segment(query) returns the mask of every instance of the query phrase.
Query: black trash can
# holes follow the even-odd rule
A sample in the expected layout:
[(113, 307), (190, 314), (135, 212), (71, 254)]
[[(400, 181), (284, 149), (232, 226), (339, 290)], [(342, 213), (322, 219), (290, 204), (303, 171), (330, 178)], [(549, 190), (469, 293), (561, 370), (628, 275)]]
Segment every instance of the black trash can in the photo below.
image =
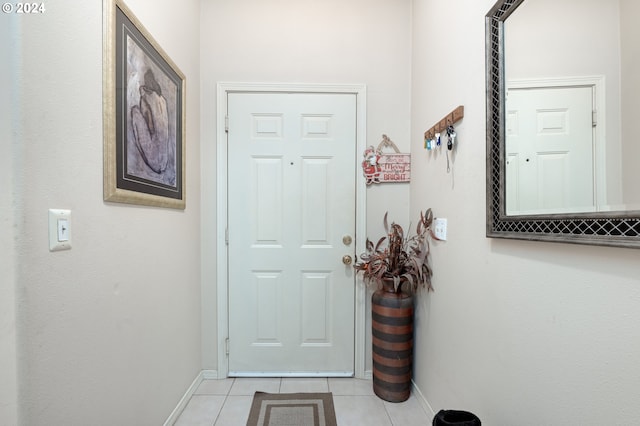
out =
[(481, 426), (481, 422), (479, 418), (472, 413), (466, 411), (452, 410), (440, 410), (434, 417), (432, 425), (435, 426)]

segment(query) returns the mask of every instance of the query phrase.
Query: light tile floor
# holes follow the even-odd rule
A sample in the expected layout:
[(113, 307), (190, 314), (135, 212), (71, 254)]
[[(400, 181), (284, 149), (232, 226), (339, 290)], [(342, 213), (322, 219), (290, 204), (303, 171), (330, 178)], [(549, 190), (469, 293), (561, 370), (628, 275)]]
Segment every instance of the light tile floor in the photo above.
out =
[(379, 398), (373, 393), (371, 380), (342, 378), (230, 378), (221, 380), (204, 380), (194, 394), (175, 424), (177, 426), (245, 426), (255, 391), (274, 393), (319, 392), (332, 392), (338, 426), (424, 426), (432, 423), (413, 393), (407, 401), (400, 403), (389, 403)]

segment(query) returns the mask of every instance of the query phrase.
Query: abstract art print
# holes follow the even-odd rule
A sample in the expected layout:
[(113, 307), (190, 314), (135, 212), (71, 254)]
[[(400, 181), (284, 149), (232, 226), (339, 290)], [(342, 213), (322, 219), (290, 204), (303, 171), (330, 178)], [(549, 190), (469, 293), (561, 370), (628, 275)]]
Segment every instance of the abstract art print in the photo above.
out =
[(104, 0), (105, 22), (104, 63), (104, 136), (104, 200), (108, 201), (185, 209), (185, 145), (184, 130), (185, 77), (121, 0)]

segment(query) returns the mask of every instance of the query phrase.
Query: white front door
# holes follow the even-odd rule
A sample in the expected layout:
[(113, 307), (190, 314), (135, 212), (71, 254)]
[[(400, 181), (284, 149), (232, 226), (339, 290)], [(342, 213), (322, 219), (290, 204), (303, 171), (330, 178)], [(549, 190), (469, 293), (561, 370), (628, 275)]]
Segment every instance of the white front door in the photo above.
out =
[(594, 186), (595, 166), (594, 160), (593, 111), (593, 87), (553, 87), (549, 88), (527, 88), (509, 89), (507, 94), (506, 177), (507, 198), (506, 209), (508, 214), (559, 213), (595, 211), (596, 206)]
[(355, 279), (352, 266), (343, 264), (343, 257), (354, 252), (355, 215), (356, 149), (356, 94), (254, 93), (228, 93), (228, 265), (229, 329), (229, 376), (351, 376), (354, 371), (354, 309)]

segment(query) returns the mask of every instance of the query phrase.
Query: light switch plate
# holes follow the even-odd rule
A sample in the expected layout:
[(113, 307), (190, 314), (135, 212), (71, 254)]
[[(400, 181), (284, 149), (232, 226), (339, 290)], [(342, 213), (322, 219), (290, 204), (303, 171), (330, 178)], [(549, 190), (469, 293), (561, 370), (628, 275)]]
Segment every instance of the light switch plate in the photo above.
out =
[(434, 220), (433, 231), (434, 237), (438, 240), (446, 241), (447, 237), (447, 219), (445, 218), (435, 218)]
[(49, 209), (49, 251), (58, 251), (71, 249), (71, 210)]

